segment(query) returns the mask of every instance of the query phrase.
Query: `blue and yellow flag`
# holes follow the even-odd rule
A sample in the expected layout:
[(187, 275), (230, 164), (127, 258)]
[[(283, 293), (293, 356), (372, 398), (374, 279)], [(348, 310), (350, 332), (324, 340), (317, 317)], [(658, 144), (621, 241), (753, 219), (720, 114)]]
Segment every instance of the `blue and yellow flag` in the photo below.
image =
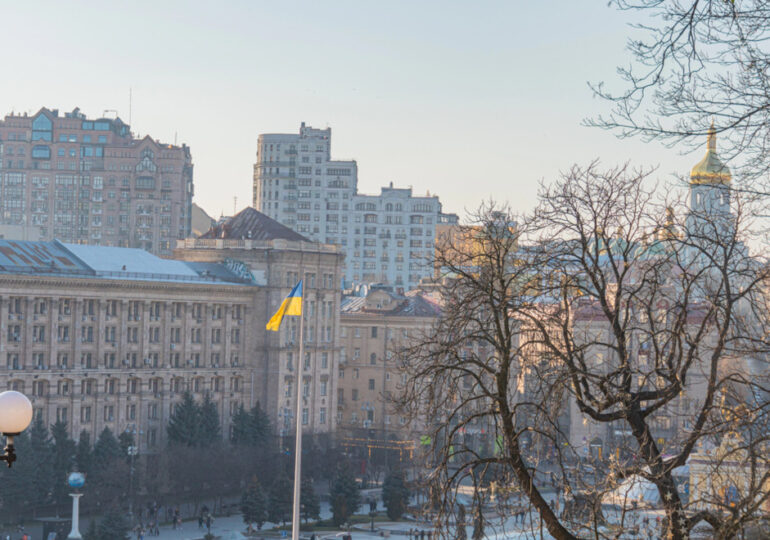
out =
[(280, 325), (284, 316), (302, 316), (302, 279), (297, 284), (283, 301), (277, 311), (268, 322), (266, 326), (266, 330), (279, 331)]

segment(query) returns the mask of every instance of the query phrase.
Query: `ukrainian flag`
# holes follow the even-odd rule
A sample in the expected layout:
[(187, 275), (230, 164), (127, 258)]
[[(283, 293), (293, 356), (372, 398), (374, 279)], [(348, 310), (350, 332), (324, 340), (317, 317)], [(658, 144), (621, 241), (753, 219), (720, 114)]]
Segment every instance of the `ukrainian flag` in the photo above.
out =
[(284, 316), (302, 316), (302, 279), (297, 284), (283, 301), (277, 311), (268, 322), (266, 326), (266, 330), (279, 331), (280, 325)]

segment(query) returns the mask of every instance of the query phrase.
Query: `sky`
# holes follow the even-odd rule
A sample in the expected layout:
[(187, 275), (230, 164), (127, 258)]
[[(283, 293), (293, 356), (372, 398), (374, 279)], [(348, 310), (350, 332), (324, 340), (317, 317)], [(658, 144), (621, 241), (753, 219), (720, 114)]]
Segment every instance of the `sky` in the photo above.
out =
[(194, 164), (195, 201), (216, 218), (250, 204), (257, 138), (259, 133), (297, 133), (302, 122), (314, 127), (332, 127), (332, 158), (358, 160), (360, 192), (377, 194), (381, 186), (413, 187), (415, 194), (439, 194), (445, 212), (466, 213), (486, 198), (509, 202), (516, 211), (526, 212), (535, 205), (539, 182), (550, 182), (572, 165), (598, 160), (607, 167), (628, 161), (638, 166), (658, 166), (656, 176), (663, 181), (688, 171), (704, 150), (685, 155), (656, 143), (616, 138), (613, 133), (580, 125), (584, 119), (608, 110), (608, 104), (593, 97), (587, 83), (602, 81), (620, 89), (615, 69), (630, 62), (624, 44), (631, 34), (628, 15), (607, 6), (606, 0), (474, 1), (437, 0), (376, 2), (363, 0), (229, 1), (94, 2), (74, 1), (16, 2), (3, 7), (3, 51), (0, 114), (37, 111), (42, 106), (68, 111), (78, 107), (91, 118), (112, 110), (131, 123), (134, 134), (191, 146)]

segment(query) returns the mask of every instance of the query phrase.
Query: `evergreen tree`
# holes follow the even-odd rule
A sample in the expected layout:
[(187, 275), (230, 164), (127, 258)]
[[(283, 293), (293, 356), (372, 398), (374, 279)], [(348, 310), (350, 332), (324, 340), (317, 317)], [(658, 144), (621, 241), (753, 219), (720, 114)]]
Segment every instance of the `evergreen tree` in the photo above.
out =
[(338, 526), (348, 521), (348, 518), (358, 510), (361, 500), (359, 490), (355, 480), (346, 467), (338, 467), (332, 486), (330, 493), (332, 504), (334, 525)]
[(222, 436), (219, 415), (216, 405), (211, 399), (207, 392), (199, 409), (199, 431), (200, 437), (199, 444), (203, 446), (208, 446), (220, 441)]
[(241, 509), (244, 521), (247, 525), (256, 524), (259, 531), (262, 526), (268, 518), (267, 505), (267, 499), (256, 475), (249, 484), (241, 499)]
[(129, 448), (135, 445), (135, 441), (133, 432), (127, 431), (123, 431), (118, 437), (118, 442), (121, 449), (121, 455), (128, 459), (129, 459)]
[(236, 445), (243, 446), (260, 446), (266, 443), (269, 437), (271, 431), (269, 418), (257, 403), (248, 413), (242, 405), (234, 415), (232, 421), (233, 429), (231, 438), (231, 442)]
[(87, 475), (92, 470), (93, 460), (93, 453), (90, 440), (90, 435), (88, 431), (82, 430), (79, 436), (79, 439), (77, 445), (75, 459), (75, 465), (77, 470)]
[(3, 478), (3, 488), (0, 492), (2, 499), (2, 507), (7, 516), (14, 517), (32, 514), (35, 510), (49, 501), (49, 497), (52, 487), (52, 462), (51, 447), (47, 428), (40, 417), (36, 416), (31, 427), (20, 435), (14, 438), (16, 453), (18, 457), (11, 470), (4, 471)]
[(281, 522), (285, 523), (287, 516), (291, 516), (293, 505), (293, 488), (292, 483), (282, 470), (275, 478), (270, 488), (268, 499), (269, 500), (268, 517), (269, 521), (276, 523)]
[(53, 441), (52, 456), (52, 466), (53, 494), (54, 502), (58, 504), (66, 503), (69, 499), (68, 495), (69, 491), (69, 487), (66, 481), (68, 474), (73, 470), (77, 445), (69, 436), (66, 422), (58, 421), (51, 426), (51, 433)]
[(123, 453), (120, 445), (113, 432), (106, 426), (99, 436), (94, 446), (93, 455), (93, 465), (95, 469), (102, 470), (107, 470), (115, 459), (123, 457)]
[(313, 519), (318, 520), (320, 517), (320, 501), (314, 490), (313, 477), (307, 476), (302, 479), (300, 490), (300, 509), (301, 517), (306, 521)]
[(245, 409), (242, 403), (231, 419), (232, 427), (231, 444), (238, 446), (250, 445), (251, 417), (245, 410)]
[(466, 511), (464, 505), (460, 504), (457, 512), (456, 523), (456, 540), (467, 540), (466, 521)]
[(100, 540), (98, 536), (97, 525), (97, 519), (91, 518), (87, 531), (82, 535), (84, 540)]
[(175, 444), (187, 446), (198, 446), (200, 442), (199, 440), (200, 426), (200, 408), (195, 402), (190, 392), (185, 392), (181, 402), (177, 404), (170, 418), (167, 429), (169, 444)]
[(390, 519), (394, 521), (400, 519), (406, 510), (408, 504), (409, 492), (404, 479), (403, 471), (399, 470), (395, 470), (389, 472), (384, 481), (382, 491), (382, 496), (383, 502), (387, 510), (387, 514)]
[(107, 512), (99, 524), (96, 531), (98, 540), (129, 540), (130, 525), (121, 512), (114, 509)]
[(266, 412), (261, 409), (259, 402), (249, 412), (251, 423), (251, 439), (254, 445), (263, 445), (268, 441), (271, 431), (270, 419)]

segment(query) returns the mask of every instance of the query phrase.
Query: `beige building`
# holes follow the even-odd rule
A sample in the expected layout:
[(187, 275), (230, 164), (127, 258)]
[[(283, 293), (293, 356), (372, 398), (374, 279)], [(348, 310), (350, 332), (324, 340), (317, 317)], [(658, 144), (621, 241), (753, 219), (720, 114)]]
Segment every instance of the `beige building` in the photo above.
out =
[(339, 386), (337, 390), (339, 437), (346, 446), (367, 450), (368, 458), (374, 449), (395, 451), (403, 458), (414, 449), (415, 427), (407, 425), (406, 419), (399, 416), (389, 399), (399, 392), (402, 376), (398, 369), (396, 358), (398, 351), (412, 339), (418, 338), (433, 325), (440, 313), (439, 303), (415, 290), (402, 296), (384, 288), (374, 287), (365, 297), (349, 296), (343, 300), (340, 322), (340, 346)]
[(263, 292), (249, 332), (259, 353), (252, 360), (255, 371), (255, 391), (277, 427), (280, 434), (292, 434), (296, 366), (298, 350), (298, 319), (289, 316), (282, 325), (280, 332), (267, 332), (264, 326), (299, 279), (304, 279), (305, 339), (305, 357), (301, 361), (303, 402), (301, 416), (306, 432), (320, 434), (333, 432), (336, 424), (336, 372), (340, 354), (339, 339), (340, 284), (343, 270), (343, 254), (336, 246), (313, 242), (252, 208), (247, 208), (198, 238), (180, 241), (173, 255), (182, 260), (225, 264), (254, 280)]
[(109, 246), (136, 247), (164, 256), (170, 255), (176, 240), (190, 235), (193, 188), (193, 168), (190, 147), (162, 143), (148, 136), (135, 139), (128, 126), (119, 118), (88, 118), (78, 109), (60, 115), (59, 111), (43, 108), (34, 114), (10, 114), (0, 121), (0, 226), (10, 225), (31, 230), (14, 238), (29, 240), (39, 239)]
[(224, 433), (228, 434), (231, 414), (241, 404), (248, 406), (258, 398), (253, 381), (253, 363), (258, 354), (253, 333), (248, 331), (264, 302), (262, 288), (223, 266), (160, 259), (142, 250), (76, 245), (57, 242), (31, 242), (0, 240), (0, 387), (22, 391), (31, 398), (35, 412), (49, 425), (57, 420), (66, 421), (74, 438), (84, 429), (94, 437), (107, 426), (117, 434), (129, 428), (142, 433), (138, 443), (141, 452), (152, 451), (165, 443), (167, 422), (174, 405), (188, 389), (198, 401), (208, 392), (217, 406)]

